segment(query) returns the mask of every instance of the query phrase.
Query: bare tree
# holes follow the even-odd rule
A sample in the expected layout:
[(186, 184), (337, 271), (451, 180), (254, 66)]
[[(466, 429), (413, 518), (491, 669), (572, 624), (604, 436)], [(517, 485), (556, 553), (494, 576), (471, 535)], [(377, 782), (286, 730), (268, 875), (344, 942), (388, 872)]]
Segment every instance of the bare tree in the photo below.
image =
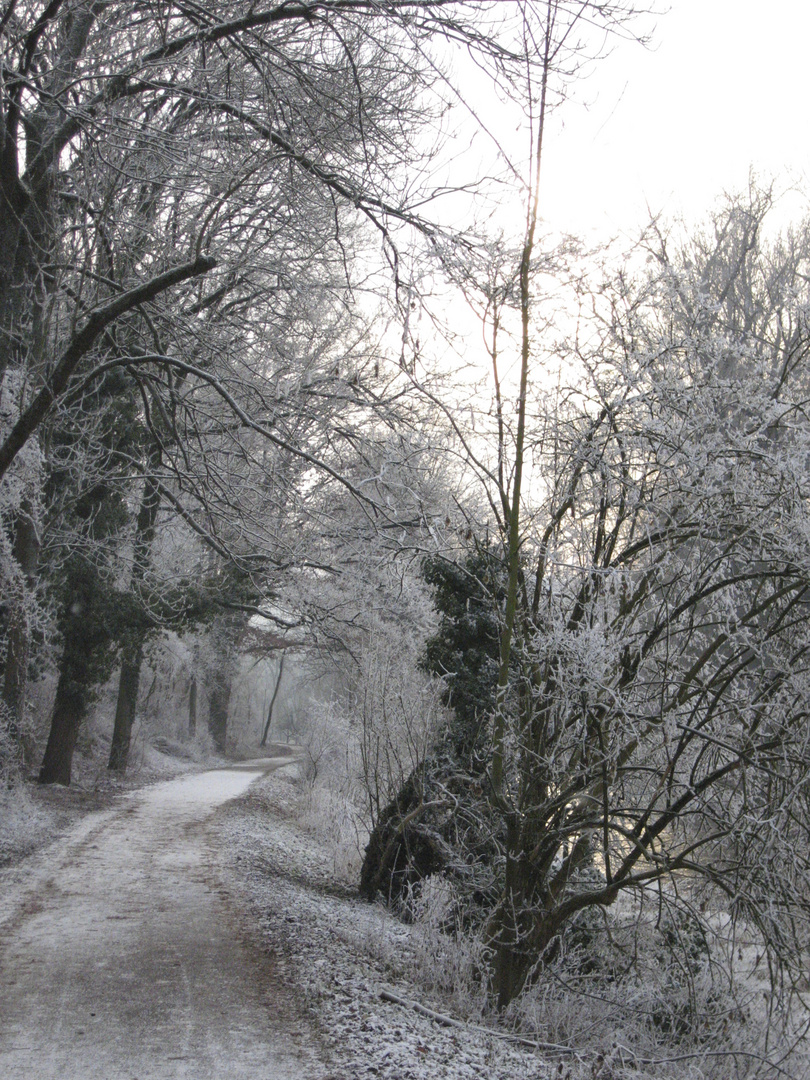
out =
[[(272, 340), (277, 357), (291, 344), (269, 308), (332, 306), (348, 297), (352, 220), (364, 209), (386, 236), (385, 215), (410, 216), (404, 205), (387, 207), (396, 161), (406, 161), (418, 76), (385, 47), (389, 17), (398, 22), (398, 6), (319, 4), (315, 25), (310, 4), (196, 15), (188, 9), (83, 3), (10, 5), (3, 16), (3, 239), (9, 256), (0, 279), (2, 368), (15, 374), (16, 414), (0, 449), (0, 474), (4, 474), (44, 423), (92, 431), (95, 384), (125, 375), (120, 392), (140, 392), (144, 424), (164, 452), (160, 475), (146, 475), (164, 500), (213, 543), (223, 547), (211, 509), (239, 503), (228, 483), (240, 454), (239, 431), (251, 425), (284, 456), (299, 455), (305, 466), (321, 464), (295, 424), (291, 399), (279, 408), (280, 369), (267, 353)], [(20, 590), (9, 620), (5, 696), (13, 712), (21, 710), (27, 661), (25, 617), (36, 575), (37, 524), (23, 508), (13, 514)], [(214, 268), (215, 260), (204, 250), (213, 243), (219, 252), (220, 268), (209, 290), (174, 292), (169, 303), (156, 303), (165, 291)], [(143, 477), (151, 450), (130, 448), (129, 474)], [(189, 449), (204, 444), (209, 460), (193, 466)], [(400, 89), (395, 110), (382, 97), (396, 79)], [(320, 274), (319, 300), (305, 291)], [(120, 453), (115, 465), (121, 482), (128, 472)], [(365, 18), (373, 19), (374, 34), (364, 33)], [(297, 333), (309, 323), (299, 310)], [(242, 363), (232, 364), (237, 339)], [(87, 453), (87, 438), (73, 444)], [(374, 168), (367, 153), (374, 141)]]
[[(634, 252), (624, 266), (582, 289), (578, 334), (559, 350), (570, 380), (526, 390), (525, 446), (536, 472), (521, 502), (513, 620), (482, 577), (511, 641), (509, 670), (500, 667), (487, 751), (490, 773), (486, 828), (499, 821), (500, 895), (486, 925), (494, 951), (493, 988), (502, 1007), (555, 962), (583, 912), (608, 910), (621, 895), (632, 900), (641, 927), (663, 906), (698, 924), (707, 905), (754, 932), (771, 957), (775, 979), (800, 980), (810, 906), (808, 847), (808, 590), (806, 474), (810, 433), (805, 413), (808, 292), (802, 269), (809, 245), (806, 225), (768, 244), (760, 235), (770, 198), (758, 190), (721, 207), (706, 230), (679, 244), (654, 226), (641, 249), (656, 269), (633, 272)], [(495, 518), (503, 539), (503, 579), (509, 581), (509, 516)], [(516, 435), (503, 408), (498, 462)], [(497, 468), (489, 473), (496, 512), (504, 497)]]

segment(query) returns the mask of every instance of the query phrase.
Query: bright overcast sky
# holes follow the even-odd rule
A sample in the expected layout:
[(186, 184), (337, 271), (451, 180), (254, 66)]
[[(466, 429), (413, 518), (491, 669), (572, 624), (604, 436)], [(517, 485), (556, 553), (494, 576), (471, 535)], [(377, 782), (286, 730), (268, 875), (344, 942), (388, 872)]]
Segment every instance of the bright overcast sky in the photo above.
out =
[[(651, 49), (621, 42), (609, 58), (596, 64), (589, 79), (576, 88), (577, 101), (568, 103), (555, 115), (553, 135), (547, 143), (542, 186), (545, 217), (552, 226), (582, 235), (596, 229), (598, 234), (633, 233), (647, 217), (646, 206), (670, 216), (682, 211), (688, 219), (700, 218), (721, 191), (745, 188), (751, 166), (765, 179), (774, 177), (780, 190), (795, 180), (810, 195), (810, 137), (808, 55), (810, 44), (810, 0), (670, 0), (670, 11), (659, 18)], [(804, 215), (809, 201), (795, 196), (782, 204), (782, 218)]]

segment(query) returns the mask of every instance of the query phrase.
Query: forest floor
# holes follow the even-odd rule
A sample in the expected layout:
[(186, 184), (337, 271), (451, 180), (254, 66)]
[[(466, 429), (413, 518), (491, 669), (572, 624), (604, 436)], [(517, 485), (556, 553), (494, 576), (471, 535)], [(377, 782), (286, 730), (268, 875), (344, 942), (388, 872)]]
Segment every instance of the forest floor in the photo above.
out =
[[(65, 834), (0, 870), (0, 1077), (7, 1080), (399, 1080), (615, 1080), (620, 1076), (703, 1076), (699, 1068), (635, 1070), (616, 1036), (603, 1050), (533, 1044), (488, 1024), (483, 1008), (476, 1016), (475, 957), (452, 953), (452, 944), (424, 924), (408, 925), (356, 897), (359, 852), (349, 853), (342, 804), (301, 781), (295, 757), (280, 757), (207, 770), (178, 763), (184, 774), (121, 794), (86, 792)], [(773, 1076), (804, 1077), (801, 1068), (774, 1071)], [(142, 782), (175, 765), (161, 762)]]
[(0, 1075), (5, 1080), (242, 1080), (362, 1080), (373, 1077), (403, 1080), (533, 1080), (557, 1075), (556, 1063), (474, 1026), (451, 1026), (413, 1009), (440, 1005), (408, 978), (400, 962), (413, 954), (412, 931), (381, 910), (352, 897), (347, 868), (336, 866), (327, 830), (302, 820), (302, 786), (294, 781), (289, 757), (182, 775), (115, 796), (111, 791), (53, 792), (45, 801), (59, 804), (64, 835), (0, 870)]
[[(138, 739), (131, 749), (130, 766), (123, 777), (107, 769), (108, 747), (86, 746), (74, 753), (71, 785), (40, 785), (34, 782), (35, 772), (28, 783), (5, 789), (0, 782), (0, 869), (11, 866), (64, 835), (90, 812), (111, 808), (119, 796), (173, 778), (227, 764), (224, 759), (188, 748), (191, 744), (172, 744), (161, 751), (143, 739)], [(276, 753), (285, 754), (290, 750), (283, 744), (274, 744)], [(43, 746), (32, 757), (41, 758)], [(2, 918), (2, 892), (0, 892), (0, 918)]]
[(338, 803), (330, 808), (286, 770), (257, 781), (244, 796), (222, 807), (213, 821), (228, 880), (259, 927), (274, 966), (318, 1035), (329, 1080), (539, 1080), (608, 1077), (574, 1054), (532, 1045), (495, 1028), (453, 1017), (453, 987), (437, 985), (443, 974), (452, 980), (453, 957), (435, 955), (444, 945), (421, 926), (405, 924), (384, 909), (356, 898), (359, 866), (346, 861), (344, 822), (337, 821)]
[(326, 1075), (316, 1050), (317, 1036), (310, 1032), (269, 956), (224, 887), (210, 821), (217, 807), (241, 794), (265, 770), (289, 765), (289, 757), (264, 762), (190, 774), (120, 796), (112, 807), (86, 814), (65, 836), (0, 873), (0, 1073), (4, 1080), (141, 1080), (187, 1077), (191, 1080), (295, 1080)]

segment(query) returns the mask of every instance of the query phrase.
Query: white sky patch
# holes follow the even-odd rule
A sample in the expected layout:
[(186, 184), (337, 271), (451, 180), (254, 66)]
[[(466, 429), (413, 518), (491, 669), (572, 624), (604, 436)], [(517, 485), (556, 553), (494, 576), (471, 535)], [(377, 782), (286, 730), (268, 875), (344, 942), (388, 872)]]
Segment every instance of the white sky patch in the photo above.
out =
[[(649, 49), (632, 42), (617, 42), (609, 57), (593, 65), (590, 78), (574, 87), (576, 100), (567, 102), (551, 119), (542, 182), (543, 216), (553, 228), (578, 234), (610, 235), (621, 232), (635, 233), (653, 211), (669, 218), (682, 213), (688, 221), (702, 218), (723, 190), (744, 190), (752, 167), (763, 181), (775, 179), (777, 192), (807, 184), (810, 173), (810, 140), (807, 136), (807, 105), (810, 98), (806, 56), (810, 25), (810, 5), (794, 0), (774, 0), (766, 7), (755, 0), (671, 0), (670, 11), (660, 17)], [(807, 212), (807, 197), (794, 192), (780, 202), (777, 225), (797, 218)]]
[[(540, 190), (541, 233), (553, 239), (565, 234), (581, 238), (589, 249), (619, 239), (614, 253), (631, 246), (654, 215), (667, 222), (683, 217), (688, 227), (703, 221), (723, 194), (744, 192), (752, 172), (762, 185), (772, 182), (777, 202), (766, 223), (772, 233), (802, 219), (810, 208), (810, 139), (805, 132), (810, 83), (806, 75), (806, 49), (810, 34), (810, 5), (794, 0), (773, 0), (766, 10), (756, 0), (672, 0), (657, 18), (641, 17), (627, 29), (652, 38), (646, 48), (634, 40), (614, 39), (608, 56), (586, 64), (585, 76), (570, 82), (567, 99), (548, 116)], [(529, 153), (529, 135), (516, 102), (505, 101), (473, 64), (455, 57), (453, 83), (462, 106), (450, 114), (454, 138), (445, 151), (443, 180), (450, 188), (462, 178), (503, 172), (494, 163), (494, 137), (524, 176)], [(448, 296), (434, 296), (433, 305), (457, 335), (455, 352), (439, 345), (426, 322), (420, 329), (427, 355), (442, 354), (449, 369), (473, 361), (470, 379), (489, 370), (478, 323), (464, 303)], [(517, 180), (477, 206), (479, 220), (488, 216), (490, 232), (502, 230), (507, 243), (520, 244), (525, 220), (525, 199)], [(469, 225), (474, 202), (457, 193), (438, 200), (430, 210), (448, 224)], [(502, 375), (508, 380), (511, 349), (504, 348)]]

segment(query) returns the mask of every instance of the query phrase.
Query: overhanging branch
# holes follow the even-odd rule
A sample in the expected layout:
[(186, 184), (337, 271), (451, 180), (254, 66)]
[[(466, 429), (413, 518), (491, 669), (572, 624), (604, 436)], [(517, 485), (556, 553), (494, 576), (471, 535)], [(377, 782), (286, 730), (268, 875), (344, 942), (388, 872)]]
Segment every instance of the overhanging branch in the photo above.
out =
[(174, 285), (209, 272), (216, 264), (216, 260), (208, 256), (199, 256), (192, 261), (176, 267), (124, 293), (91, 313), (81, 330), (77, 332), (57, 363), (52, 373), (31, 403), (23, 412), (0, 447), (0, 480), (5, 475), (16, 456), (37, 429), (56, 401), (63, 395), (76, 368), (106, 328), (119, 317), (143, 303), (150, 301)]

